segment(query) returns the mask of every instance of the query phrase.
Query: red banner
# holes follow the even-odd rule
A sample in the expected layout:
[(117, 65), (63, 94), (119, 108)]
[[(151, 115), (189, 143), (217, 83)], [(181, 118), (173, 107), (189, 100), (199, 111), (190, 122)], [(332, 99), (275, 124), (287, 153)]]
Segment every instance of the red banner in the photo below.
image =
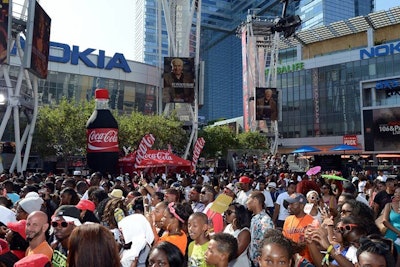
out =
[(145, 156), (147, 152), (147, 150), (151, 148), (155, 141), (155, 139), (153, 135), (151, 134), (146, 134), (142, 139), (137, 150), (136, 156), (135, 163), (134, 167), (137, 168), (137, 165), (138, 167)]
[(205, 142), (204, 138), (200, 137), (202, 138), (198, 138), (195, 144), (193, 152), (192, 163), (192, 171), (194, 172), (196, 169), (197, 162), (199, 158), (201, 152), (205, 144)]

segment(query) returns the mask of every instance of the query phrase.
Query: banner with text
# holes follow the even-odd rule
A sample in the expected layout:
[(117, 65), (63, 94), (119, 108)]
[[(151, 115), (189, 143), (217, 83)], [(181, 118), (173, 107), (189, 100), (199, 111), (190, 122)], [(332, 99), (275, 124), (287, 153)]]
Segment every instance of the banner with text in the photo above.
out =
[(134, 168), (136, 169), (144, 158), (147, 153), (148, 149), (150, 149), (153, 145), (155, 141), (155, 137), (151, 134), (146, 134), (142, 139), (139, 145), (137, 150)]
[(195, 172), (196, 170), (197, 161), (198, 161), (200, 155), (203, 148), (205, 144), (205, 142), (204, 138), (200, 137), (201, 138), (198, 138), (195, 144), (193, 152), (192, 163), (192, 171)]

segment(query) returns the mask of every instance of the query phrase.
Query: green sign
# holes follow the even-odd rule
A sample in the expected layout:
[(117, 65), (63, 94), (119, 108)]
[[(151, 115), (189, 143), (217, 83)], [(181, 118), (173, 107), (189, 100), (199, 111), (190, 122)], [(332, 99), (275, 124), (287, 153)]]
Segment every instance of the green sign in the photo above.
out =
[[(281, 74), (298, 71), (304, 69), (304, 63), (302, 62), (298, 62), (289, 65), (279, 66), (277, 68), (277, 74)], [(269, 71), (269, 69), (266, 69), (265, 72), (266, 75), (268, 75)]]

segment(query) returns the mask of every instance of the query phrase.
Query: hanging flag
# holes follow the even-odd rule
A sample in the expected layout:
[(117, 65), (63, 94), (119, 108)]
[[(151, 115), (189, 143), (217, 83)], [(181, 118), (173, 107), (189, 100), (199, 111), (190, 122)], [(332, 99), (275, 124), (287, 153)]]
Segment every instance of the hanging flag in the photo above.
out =
[(198, 161), (200, 154), (205, 144), (205, 142), (204, 138), (200, 137), (201, 138), (198, 138), (195, 144), (193, 152), (192, 163), (192, 171), (195, 172), (196, 170), (197, 161)]
[(134, 168), (136, 169), (138, 165), (139, 167), (141, 162), (142, 161), (146, 154), (148, 149), (151, 148), (155, 141), (155, 139), (153, 135), (152, 134), (148, 134), (144, 136), (141, 141), (136, 152), (136, 156)]

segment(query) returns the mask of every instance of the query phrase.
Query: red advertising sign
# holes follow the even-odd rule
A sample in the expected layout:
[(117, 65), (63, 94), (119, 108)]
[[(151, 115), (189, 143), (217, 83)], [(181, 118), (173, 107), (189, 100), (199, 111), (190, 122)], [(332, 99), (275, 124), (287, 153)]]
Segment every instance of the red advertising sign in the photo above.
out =
[(357, 135), (344, 135), (343, 138), (343, 144), (354, 146), (357, 146), (358, 142), (357, 137)]

